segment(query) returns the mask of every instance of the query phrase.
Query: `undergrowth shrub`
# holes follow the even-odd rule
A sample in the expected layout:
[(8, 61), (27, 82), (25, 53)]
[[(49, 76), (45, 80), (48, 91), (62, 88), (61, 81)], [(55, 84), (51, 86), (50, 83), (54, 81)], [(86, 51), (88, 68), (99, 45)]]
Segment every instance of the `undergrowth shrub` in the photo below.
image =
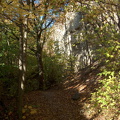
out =
[(97, 92), (92, 93), (92, 97), (91, 102), (93, 103), (93, 107), (99, 112), (106, 111), (105, 115), (106, 113), (107, 115), (107, 111), (110, 115), (112, 112), (113, 116), (112, 116), (113, 118), (118, 117), (118, 116), (120, 113), (120, 73), (119, 71), (118, 75), (115, 75), (113, 71), (105, 71), (99, 75), (103, 76), (104, 74), (105, 78), (101, 80), (99, 80), (99, 82), (101, 85), (97, 90)]
[(56, 56), (58, 55), (52, 56), (47, 56), (49, 55), (45, 56), (43, 59), (44, 69), (45, 85), (48, 86), (50, 86), (56, 83), (59, 83), (63, 78), (64, 69), (65, 65), (62, 59), (61, 60), (61, 56)]
[(25, 90), (26, 92), (29, 91), (37, 90), (39, 88), (38, 77), (38, 76), (37, 61), (35, 56), (31, 55), (28, 55), (27, 58), (27, 68), (26, 77), (25, 86)]
[(92, 93), (91, 99), (92, 107), (95, 108), (96, 113), (100, 113), (99, 112), (103, 113), (107, 120), (112, 120), (112, 119), (116, 120), (120, 119), (119, 117), (120, 113), (120, 60), (120, 43), (118, 41), (112, 40), (107, 40), (109, 46), (105, 47), (99, 49), (100, 53), (99, 55), (101, 56), (101, 61), (104, 61), (104, 65), (101, 69), (102, 72), (98, 74), (104, 79), (98, 80), (100, 87), (96, 89), (96, 92)]
[(0, 72), (0, 83), (2, 83), (2, 85), (3, 91), (2, 91), (0, 91), (1, 93), (4, 92), (3, 93), (5, 97), (6, 96), (12, 97), (16, 95), (17, 88), (18, 86), (17, 79), (18, 71), (17, 67), (5, 65), (1, 67)]

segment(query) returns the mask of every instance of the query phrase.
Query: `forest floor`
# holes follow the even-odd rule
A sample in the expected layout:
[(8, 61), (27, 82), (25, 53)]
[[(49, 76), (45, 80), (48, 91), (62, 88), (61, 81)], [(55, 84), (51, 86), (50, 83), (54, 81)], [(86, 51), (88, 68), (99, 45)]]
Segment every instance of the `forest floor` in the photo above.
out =
[[(86, 101), (89, 101), (90, 95), (91, 93), (97, 85), (97, 82), (95, 82), (99, 79), (97, 75), (96, 76), (97, 72), (95, 71), (87, 73), (81, 73), (71, 76), (70, 76), (60, 84), (55, 86), (48, 90), (44, 91), (36, 91), (30, 92), (25, 95), (25, 109), (33, 109), (33, 112), (30, 114), (25, 113), (23, 119), (30, 120), (94, 120), (101, 120), (103, 119), (94, 118), (94, 116), (85, 115), (84, 112), (84, 104), (88, 102)], [(78, 94), (79, 92), (79, 99), (77, 100), (73, 100), (72, 97), (76, 94)]]

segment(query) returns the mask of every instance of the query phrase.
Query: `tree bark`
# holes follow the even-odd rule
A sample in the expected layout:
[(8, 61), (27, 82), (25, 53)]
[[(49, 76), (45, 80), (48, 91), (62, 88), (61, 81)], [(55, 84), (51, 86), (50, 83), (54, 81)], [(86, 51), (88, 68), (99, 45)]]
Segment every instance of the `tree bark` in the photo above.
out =
[(19, 46), (19, 75), (18, 90), (18, 120), (21, 120), (22, 118), (22, 114), (23, 100), (24, 86), (25, 79), (26, 69), (26, 55), (27, 41), (27, 27), (26, 29), (27, 23), (27, 18), (25, 18), (24, 25), (25, 25), (24, 27), (22, 21), (21, 24), (19, 28), (20, 29), (20, 33)]
[(44, 71), (42, 57), (42, 51), (43, 47), (41, 45), (40, 40), (41, 36), (40, 38), (41, 35), (38, 35), (37, 38), (37, 47), (36, 56), (38, 64), (38, 69), (39, 75), (38, 73), (39, 77), (38, 75), (39, 83), (39, 89), (44, 89), (45, 82), (44, 81)]
[[(118, 16), (118, 25), (120, 31), (120, 13)], [(118, 2), (118, 11), (120, 11), (120, 0)]]
[(22, 102), (23, 90), (23, 78), (24, 80), (23, 75), (23, 26), (21, 25), (19, 29), (20, 29), (20, 33), (19, 46), (19, 76), (18, 89), (18, 104), (17, 102), (18, 106), (18, 119), (21, 120), (22, 118), (22, 111), (21, 113), (22, 109), (23, 100)]

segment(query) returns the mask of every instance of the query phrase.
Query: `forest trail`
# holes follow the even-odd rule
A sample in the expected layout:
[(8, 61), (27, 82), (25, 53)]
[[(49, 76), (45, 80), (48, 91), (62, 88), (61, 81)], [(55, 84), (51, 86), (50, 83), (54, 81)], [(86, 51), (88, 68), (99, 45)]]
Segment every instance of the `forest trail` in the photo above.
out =
[[(57, 86), (55, 86), (52, 88), (48, 90), (44, 91), (34, 91), (26, 94), (25, 97), (25, 104), (27, 104), (31, 106), (34, 106), (37, 110), (37, 114), (28, 116), (30, 117), (29, 120), (89, 120), (83, 115), (82, 110), (83, 112), (83, 103), (89, 98), (90, 88), (91, 90), (90, 84), (92, 78), (93, 80), (93, 77), (91, 77), (91, 79), (88, 79), (88, 77), (85, 81), (81, 81), (80, 78), (80, 76), (75, 77), (77, 78), (68, 78), (70, 79), (64, 81), (61, 85)], [(78, 88), (80, 92), (80, 96), (79, 100), (72, 100), (72, 97), (76, 92), (77, 94)], [(89, 85), (89, 89), (88, 87)]]
[(33, 105), (37, 107), (37, 111), (38, 113), (36, 115), (32, 116), (31, 120), (35, 119), (36, 120), (78, 120), (83, 119), (81, 120), (86, 120), (80, 113), (80, 107), (76, 101), (72, 101), (70, 97), (69, 93), (68, 93), (64, 91), (60, 91), (58, 90), (54, 91), (50, 90), (51, 91), (41, 92), (42, 91), (32, 92), (31, 96), (29, 93), (29, 101), (28, 101), (30, 105)]

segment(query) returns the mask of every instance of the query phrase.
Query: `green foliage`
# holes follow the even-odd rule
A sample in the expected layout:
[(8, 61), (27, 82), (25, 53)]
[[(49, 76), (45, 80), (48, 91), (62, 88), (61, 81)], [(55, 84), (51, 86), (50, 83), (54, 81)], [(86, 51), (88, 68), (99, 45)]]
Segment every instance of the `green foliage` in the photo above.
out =
[(1, 50), (0, 57), (0, 81), (1, 85), (0, 87), (2, 87), (2, 91), (1, 89), (0, 91), (2, 94), (3, 95), (7, 97), (12, 97), (16, 95), (17, 87), (17, 80), (16, 80), (18, 76), (18, 71), (19, 71), (17, 67), (17, 61), (16, 63), (18, 56), (17, 57), (18, 53), (18, 41), (14, 39), (12, 38), (14, 38), (12, 34), (10, 29), (12, 29), (12, 32), (17, 32), (17, 30), (13, 27), (15, 26), (11, 26), (6, 24), (1, 24), (2, 32), (1, 31), (2, 39), (0, 41), (0, 52)]
[(5, 78), (5, 76), (1, 78), (0, 79), (1, 86), (0, 87), (3, 89), (1, 90), (0, 91), (1, 92), (3, 96), (8, 97), (12, 97), (16, 96), (17, 88), (18, 87), (17, 82), (17, 78), (16, 78), (12, 76), (8, 76), (10, 77), (6, 76)]
[(39, 88), (38, 84), (39, 85), (37, 78), (38, 80), (37, 76), (38, 78), (38, 70), (36, 69), (37, 67), (37, 61), (35, 56), (30, 54), (28, 54), (27, 59), (27, 68), (26, 77), (25, 86), (25, 90), (26, 92), (29, 91), (37, 90)]
[(120, 95), (120, 48), (120, 31), (119, 33), (120, 28), (118, 26), (116, 18), (111, 16), (115, 16), (119, 17), (115, 14), (120, 10), (115, 8), (111, 3), (114, 1), (105, 1), (102, 3), (101, 1), (97, 0), (96, 1), (95, 5), (90, 5), (89, 3), (89, 6), (85, 5), (84, 4), (82, 8), (81, 6), (81, 10), (86, 13), (85, 14), (82, 20), (86, 25), (85, 24), (85, 29), (82, 30), (83, 38), (82, 36), (83, 41), (85, 40), (89, 40), (89, 42), (94, 48), (92, 53), (94, 54), (94, 59), (100, 61), (98, 62), (102, 62), (104, 66), (101, 69), (102, 72), (99, 75), (101, 76), (102, 80), (99, 80), (99, 88), (97, 88), (96, 92), (92, 93), (91, 100), (92, 104), (96, 111), (101, 111), (106, 114), (108, 115), (107, 112), (110, 114), (112, 113), (115, 115), (113, 116), (118, 116), (120, 112), (120, 101), (119, 103)]
[(56, 55), (52, 56), (46, 55), (43, 57), (44, 69), (45, 84), (48, 86), (51, 86), (52, 84), (59, 83), (63, 78), (64, 69), (65, 63), (64, 64), (62, 57), (61, 59), (61, 55)]
[(32, 78), (32, 75), (31, 78), (27, 79), (25, 83), (25, 92), (37, 90), (39, 89), (39, 83), (37, 78)]
[(27, 59), (27, 76), (28, 76), (36, 69), (37, 65), (37, 61), (35, 56), (30, 54), (28, 54)]
[(120, 101), (119, 103), (120, 95), (120, 64), (119, 60), (120, 56), (120, 43), (114, 39), (111, 39), (105, 42), (108, 44), (104, 44), (108, 46), (105, 46), (99, 49), (99, 53), (100, 53), (98, 58), (101, 57), (101, 61), (105, 60), (104, 61), (104, 67), (101, 68), (102, 72), (98, 74), (104, 79), (100, 80), (99, 81), (100, 86), (97, 90), (97, 92), (93, 93), (91, 98), (91, 102), (93, 103), (95, 108), (99, 111), (106, 111), (107, 114), (107, 111), (110, 115), (112, 112), (113, 116), (113, 117), (118, 116), (120, 111)]
[(99, 75), (106, 76), (108, 76), (105, 79), (99, 80), (99, 82), (101, 85), (97, 90), (97, 92), (93, 93), (92, 96), (91, 102), (93, 103), (95, 108), (99, 111), (105, 111), (103, 110), (110, 112), (112, 111), (113, 114), (118, 115), (120, 111), (120, 100), (119, 102), (120, 96), (120, 71), (119, 74), (115, 76), (113, 71), (104, 71), (104, 72)]
[[(66, 64), (65, 66), (66, 61), (64, 57), (63, 58), (62, 54), (58, 54), (50, 55), (46, 54), (46, 52), (43, 53), (43, 58), (44, 74), (45, 84), (44, 89), (46, 89), (50, 87), (50, 86), (58, 83), (62, 81), (64, 76), (65, 76), (65, 69), (64, 71)], [(36, 57), (32, 55), (29, 55), (27, 58), (27, 78), (25, 84), (25, 91), (31, 91), (39, 89), (39, 82), (38, 73), (37, 64)]]

